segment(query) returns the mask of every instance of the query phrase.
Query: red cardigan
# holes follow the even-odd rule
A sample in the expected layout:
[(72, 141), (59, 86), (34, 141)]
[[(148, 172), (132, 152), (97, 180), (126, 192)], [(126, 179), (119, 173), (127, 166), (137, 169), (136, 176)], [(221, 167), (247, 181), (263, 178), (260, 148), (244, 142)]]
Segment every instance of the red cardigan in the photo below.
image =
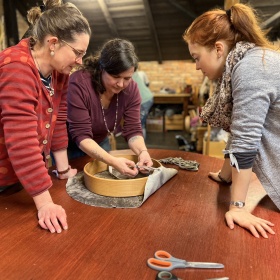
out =
[(0, 53), (0, 187), (10, 185), (19, 181), (31, 196), (35, 196), (45, 191), (51, 187), (52, 182), (45, 164), (43, 157), (50, 158), (50, 150), (54, 151), (67, 148), (68, 140), (66, 127), (67, 109), (66, 96), (69, 76), (60, 74), (54, 70), (52, 74), (52, 84), (55, 94), (51, 97), (48, 91), (42, 83), (30, 51), (29, 43), (29, 39), (24, 39), (17, 45), (6, 49)]

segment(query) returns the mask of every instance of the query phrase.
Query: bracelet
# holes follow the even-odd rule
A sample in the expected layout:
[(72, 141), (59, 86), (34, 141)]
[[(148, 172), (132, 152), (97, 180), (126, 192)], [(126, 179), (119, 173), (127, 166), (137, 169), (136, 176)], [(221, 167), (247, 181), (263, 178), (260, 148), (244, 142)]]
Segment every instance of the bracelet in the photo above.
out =
[(62, 175), (62, 174), (66, 174), (71, 168), (70, 164), (67, 169), (63, 171), (58, 171), (57, 169), (57, 174)]
[(145, 150), (141, 150), (139, 154), (138, 153), (138, 158), (140, 156), (142, 152), (146, 151), (147, 153), (147, 149), (143, 149)]

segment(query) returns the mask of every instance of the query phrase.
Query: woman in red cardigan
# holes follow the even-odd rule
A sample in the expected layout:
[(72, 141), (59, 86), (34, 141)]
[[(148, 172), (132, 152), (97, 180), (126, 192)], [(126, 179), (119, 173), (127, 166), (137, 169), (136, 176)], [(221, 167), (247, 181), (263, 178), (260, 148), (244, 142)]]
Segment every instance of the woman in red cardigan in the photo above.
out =
[(52, 185), (52, 181), (48, 173), (48, 161), (52, 151), (56, 163), (58, 178), (63, 179), (74, 176), (77, 171), (69, 166), (67, 155), (67, 149), (68, 141), (66, 125), (67, 109), (66, 97), (69, 75), (73, 67), (82, 63), (82, 58), (86, 51), (91, 33), (89, 25), (87, 21), (76, 7), (69, 3), (63, 4), (61, 0), (53, 1), (46, 0), (44, 6), (32, 8), (28, 14), (28, 19), (32, 26), (32, 37), (22, 40), (15, 46), (6, 49), (0, 53), (0, 82), (1, 86), (0, 95), (0, 194), (4, 195), (9, 189), (19, 184), (32, 196), (38, 211), (39, 224), (42, 228), (59, 233), (64, 229), (68, 228), (65, 211), (61, 206), (54, 203), (48, 190)]

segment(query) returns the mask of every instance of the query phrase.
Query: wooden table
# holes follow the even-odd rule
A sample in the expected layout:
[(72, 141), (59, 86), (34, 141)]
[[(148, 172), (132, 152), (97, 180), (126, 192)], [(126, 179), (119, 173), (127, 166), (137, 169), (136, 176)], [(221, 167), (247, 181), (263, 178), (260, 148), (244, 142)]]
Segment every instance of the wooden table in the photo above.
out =
[(188, 112), (188, 101), (191, 94), (187, 93), (179, 93), (171, 94), (159, 93), (155, 93), (154, 96), (154, 104), (183, 104), (183, 110), (186, 115)]
[[(280, 271), (280, 233), (279, 212), (263, 190), (256, 178), (252, 177), (250, 187), (251, 199), (246, 202), (256, 215), (274, 222), (277, 234), (266, 239), (253, 237), (249, 232), (237, 226), (233, 231), (225, 225), (224, 214), (228, 207), (230, 187), (220, 185), (207, 177), (209, 170), (218, 170), (222, 164), (222, 160), (197, 154), (171, 150), (150, 150), (153, 158), (159, 159), (171, 156), (197, 161), (201, 164), (198, 172), (179, 170), (178, 174), (165, 184), (138, 209), (113, 209), (92, 207), (73, 200), (65, 191), (65, 182), (54, 178), (54, 185), (50, 191), (55, 202), (64, 206), (68, 216), (69, 230), (59, 234), (52, 234), (38, 227), (36, 217), (36, 211), (32, 200), (24, 190), (7, 197), (0, 197), (1, 212), (0, 227), (0, 248), (1, 256), (0, 279), (68, 279), (153, 280), (157, 273), (146, 265), (147, 258), (152, 257), (156, 250), (163, 249), (177, 257), (192, 261), (219, 262), (224, 264), (225, 268), (221, 270), (199, 269), (177, 269), (172, 272), (182, 279), (196, 280), (227, 276), (231, 279), (250, 280), (262, 279), (271, 280), (279, 279)], [(90, 160), (87, 156), (70, 163), (80, 169)]]
[[(189, 103), (189, 97), (192, 95), (188, 93), (164, 94), (166, 93), (155, 93), (154, 96), (154, 104), (182, 104), (183, 106), (183, 123), (186, 115), (188, 115), (189, 106), (188, 101)], [(163, 116), (163, 132), (165, 132), (165, 116)]]

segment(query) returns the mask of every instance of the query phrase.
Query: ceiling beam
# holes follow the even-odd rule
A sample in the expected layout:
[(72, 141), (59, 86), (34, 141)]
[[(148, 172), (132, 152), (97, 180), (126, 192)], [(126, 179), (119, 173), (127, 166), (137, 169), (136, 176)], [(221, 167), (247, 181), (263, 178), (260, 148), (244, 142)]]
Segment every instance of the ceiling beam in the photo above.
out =
[[(193, 11), (192, 12), (190, 8), (189, 10), (187, 9), (186, 9), (181, 5), (176, 1), (178, 0), (168, 0), (171, 5), (175, 6), (178, 10), (182, 11), (185, 15), (189, 16), (191, 19), (195, 19), (197, 16)], [(189, 1), (185, 1), (188, 3), (189, 5)]]
[(16, 12), (15, 2), (14, 0), (12, 1), (3, 1), (4, 17), (5, 26), (5, 30), (7, 46), (9, 47), (14, 45), (18, 43), (19, 41), (19, 34), (18, 30)]
[(148, 18), (149, 23), (149, 27), (152, 35), (153, 37), (154, 43), (156, 47), (158, 56), (158, 60), (159, 64), (161, 64), (163, 59), (162, 58), (162, 54), (157, 33), (154, 22), (151, 10), (150, 5), (148, 0), (143, 0), (145, 11)]
[(108, 8), (104, 0), (97, 0), (100, 6), (106, 21), (111, 31), (114, 36), (119, 37), (119, 34), (116, 28), (116, 26), (111, 16)]
[(261, 25), (262, 28), (267, 28), (275, 21), (280, 18), (280, 11), (278, 12), (263, 22)]

